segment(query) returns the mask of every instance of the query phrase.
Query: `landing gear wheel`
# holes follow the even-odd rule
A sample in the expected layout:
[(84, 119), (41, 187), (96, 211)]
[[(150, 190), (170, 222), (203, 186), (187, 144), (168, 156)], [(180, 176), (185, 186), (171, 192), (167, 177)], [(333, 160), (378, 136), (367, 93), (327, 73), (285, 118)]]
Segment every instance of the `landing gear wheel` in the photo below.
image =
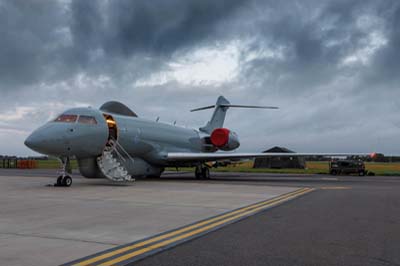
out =
[(208, 167), (206, 166), (197, 166), (195, 170), (195, 175), (196, 179), (210, 179), (210, 172)]
[(70, 187), (72, 184), (72, 178), (69, 176), (65, 176), (62, 180), (62, 185), (68, 187)]
[(62, 181), (63, 177), (61, 176), (60, 175), (57, 179), (56, 184), (54, 185), (58, 186), (62, 186)]
[(202, 179), (202, 171), (201, 167), (196, 167), (195, 170), (195, 178), (198, 179)]
[(210, 172), (208, 167), (204, 167), (202, 170), (202, 177), (205, 179), (210, 179)]
[(55, 182), (54, 186), (61, 186), (70, 187), (72, 183), (72, 178), (67, 174), (71, 174), (71, 170), (70, 159), (69, 157), (60, 157), (59, 159), (62, 165), (62, 167), (60, 175), (57, 179), (56, 184)]

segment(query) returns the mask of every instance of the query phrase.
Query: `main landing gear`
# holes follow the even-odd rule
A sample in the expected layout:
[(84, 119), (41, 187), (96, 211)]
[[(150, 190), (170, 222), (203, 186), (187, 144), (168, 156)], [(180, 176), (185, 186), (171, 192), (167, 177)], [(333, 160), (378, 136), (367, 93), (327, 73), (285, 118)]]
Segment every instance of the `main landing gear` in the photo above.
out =
[(196, 179), (210, 179), (210, 174), (209, 167), (205, 165), (197, 165), (195, 171), (195, 175)]
[(72, 170), (71, 171), (70, 161), (69, 157), (63, 157), (58, 159), (62, 162), (62, 165), (61, 174), (57, 179), (56, 184), (55, 182), (54, 186), (58, 186), (69, 187), (72, 185), (72, 178), (67, 174), (71, 174)]

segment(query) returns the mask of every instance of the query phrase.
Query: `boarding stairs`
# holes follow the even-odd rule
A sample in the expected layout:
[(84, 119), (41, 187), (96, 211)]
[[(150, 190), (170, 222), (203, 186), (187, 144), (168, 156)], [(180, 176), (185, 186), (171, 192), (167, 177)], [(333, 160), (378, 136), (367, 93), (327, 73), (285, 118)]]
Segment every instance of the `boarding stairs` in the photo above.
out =
[(112, 181), (117, 182), (133, 182), (136, 180), (130, 176), (127, 170), (125, 164), (129, 159), (133, 164), (133, 159), (117, 140), (113, 139), (110, 139), (104, 149), (102, 155), (97, 158), (97, 163), (99, 168), (106, 178)]

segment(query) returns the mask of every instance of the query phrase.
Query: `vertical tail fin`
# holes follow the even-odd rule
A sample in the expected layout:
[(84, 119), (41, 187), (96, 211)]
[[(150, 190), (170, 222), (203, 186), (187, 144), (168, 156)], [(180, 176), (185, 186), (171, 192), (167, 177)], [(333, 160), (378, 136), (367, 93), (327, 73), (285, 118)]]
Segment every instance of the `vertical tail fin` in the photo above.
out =
[(206, 125), (198, 129), (200, 130), (200, 131), (211, 134), (211, 133), (214, 129), (223, 127), (224, 122), (227, 110), (231, 107), (247, 108), (251, 108), (274, 109), (278, 109), (278, 107), (264, 106), (241, 105), (232, 105), (225, 97), (221, 96), (219, 96), (215, 105), (208, 106), (194, 109), (191, 110), (191, 112), (197, 111), (214, 108), (214, 111), (210, 121), (208, 121)]
[(223, 127), (224, 122), (226, 114), (226, 110), (227, 111), (229, 107), (224, 107), (220, 105), (229, 105), (230, 103), (225, 97), (221, 96), (219, 96), (215, 105), (215, 108), (212, 116), (205, 126), (204, 126), (198, 129), (201, 129), (199, 130), (207, 133), (211, 133), (214, 129)]

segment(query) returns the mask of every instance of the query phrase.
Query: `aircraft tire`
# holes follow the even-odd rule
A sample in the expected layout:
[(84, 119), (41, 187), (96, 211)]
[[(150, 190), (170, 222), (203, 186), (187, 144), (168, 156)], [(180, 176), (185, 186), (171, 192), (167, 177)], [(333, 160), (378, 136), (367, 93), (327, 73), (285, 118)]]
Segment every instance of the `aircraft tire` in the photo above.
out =
[(203, 179), (210, 179), (210, 172), (208, 167), (204, 167), (202, 170), (202, 175)]
[(198, 167), (196, 167), (195, 172), (195, 178), (198, 179), (202, 179), (202, 175), (203, 177), (202, 173), (202, 169)]
[(62, 181), (63, 177), (61, 176), (60, 175), (57, 179), (56, 184), (54, 185), (58, 186), (62, 186)]
[(72, 184), (72, 178), (69, 176), (65, 176), (62, 180), (62, 185), (68, 187), (70, 187)]

